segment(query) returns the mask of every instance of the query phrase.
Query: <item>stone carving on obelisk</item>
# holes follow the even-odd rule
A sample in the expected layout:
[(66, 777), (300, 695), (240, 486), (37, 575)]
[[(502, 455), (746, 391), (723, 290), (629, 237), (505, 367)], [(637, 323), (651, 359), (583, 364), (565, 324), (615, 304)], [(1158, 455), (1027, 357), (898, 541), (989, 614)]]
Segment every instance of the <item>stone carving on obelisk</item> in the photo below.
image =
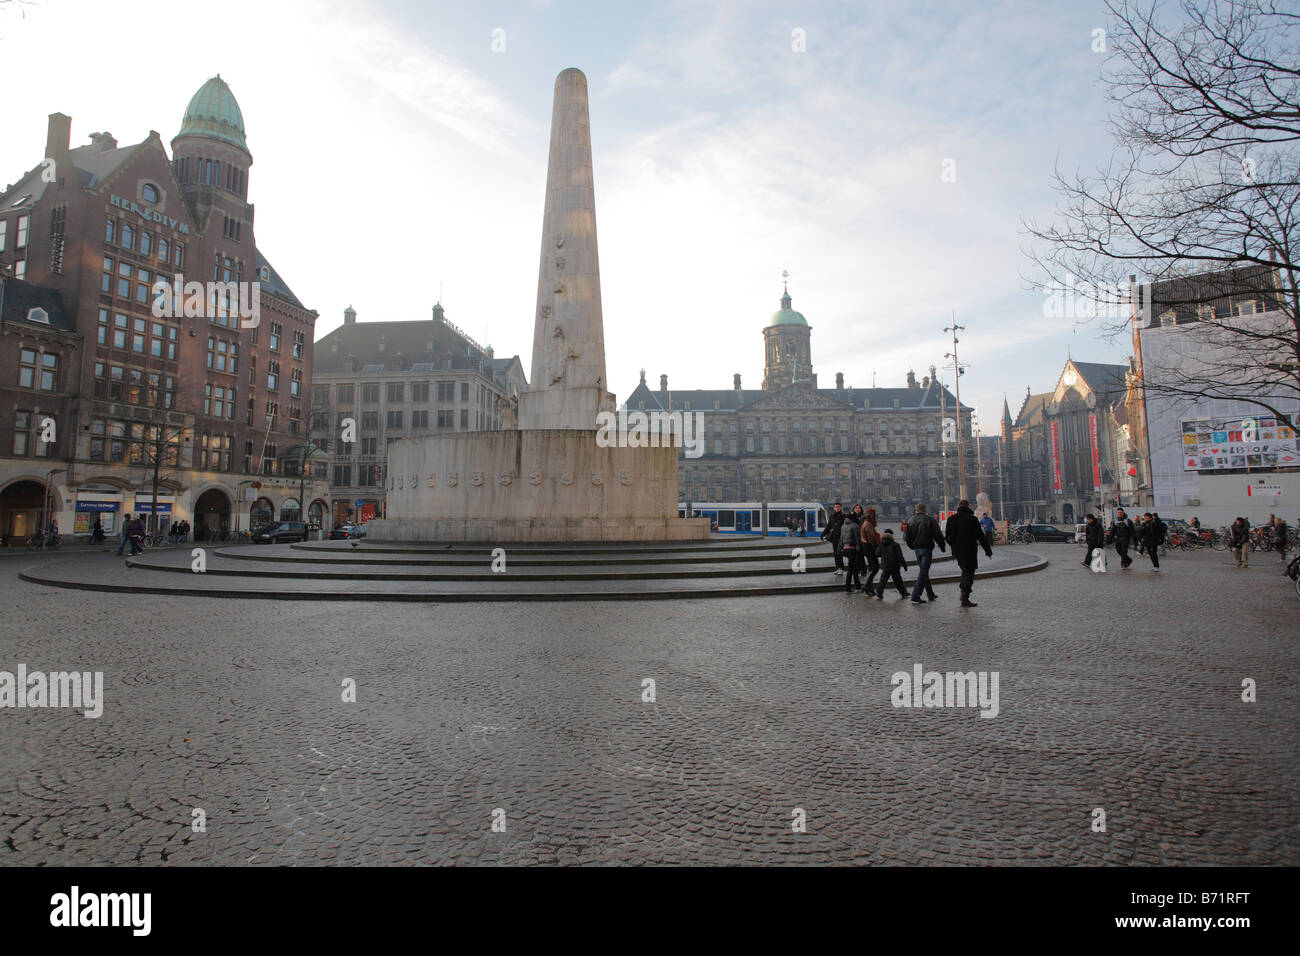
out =
[(519, 429), (596, 429), (598, 412), (615, 410), (614, 397), (607, 389), (586, 76), (572, 67), (558, 74), (555, 85), (529, 391), (519, 396)]

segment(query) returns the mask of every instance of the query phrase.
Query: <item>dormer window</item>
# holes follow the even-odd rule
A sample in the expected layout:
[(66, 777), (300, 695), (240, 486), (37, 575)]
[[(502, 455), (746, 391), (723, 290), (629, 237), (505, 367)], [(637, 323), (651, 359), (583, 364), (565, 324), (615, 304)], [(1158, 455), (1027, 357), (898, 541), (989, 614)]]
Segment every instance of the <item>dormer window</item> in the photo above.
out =
[(33, 307), (28, 311), (27, 316), (28, 321), (46, 324), (49, 324), (49, 317), (47, 312), (43, 308), (37, 307)]

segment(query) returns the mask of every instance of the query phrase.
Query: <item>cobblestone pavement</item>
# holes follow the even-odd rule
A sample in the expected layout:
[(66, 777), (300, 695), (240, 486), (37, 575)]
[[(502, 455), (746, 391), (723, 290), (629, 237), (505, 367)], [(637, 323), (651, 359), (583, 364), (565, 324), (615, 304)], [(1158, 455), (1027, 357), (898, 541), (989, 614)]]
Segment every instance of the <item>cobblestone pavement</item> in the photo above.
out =
[[(950, 584), (933, 606), (831, 594), (708, 600), (420, 605), (246, 601), (95, 594), (19, 582), (20, 560), (0, 566), (6, 613), (0, 632), (0, 670), (103, 670), (106, 702), (99, 720), (64, 709), (0, 709), (0, 864), (819, 863), (1300, 864), (1299, 599), (1267, 554), (1238, 571), (1224, 554), (1170, 555), (1157, 575), (1140, 561), (1133, 572), (1095, 575), (1080, 569), (1077, 546), (1037, 545), (1052, 564), (1040, 573), (978, 582), (976, 610), (962, 611)], [(998, 671), (1000, 713), (988, 720), (973, 709), (893, 708), (890, 675), (919, 663), (928, 671)], [(1258, 703), (1241, 702), (1244, 678), (1258, 682)], [(356, 703), (341, 700), (343, 679), (356, 680)], [(1106, 832), (1092, 832), (1094, 807), (1106, 810)], [(195, 807), (206, 813), (206, 833), (190, 828)], [(654, 679), (656, 702), (642, 702), (645, 678)], [(491, 830), (495, 809), (504, 811), (505, 833)], [(794, 833), (795, 809), (806, 814), (806, 832)]]

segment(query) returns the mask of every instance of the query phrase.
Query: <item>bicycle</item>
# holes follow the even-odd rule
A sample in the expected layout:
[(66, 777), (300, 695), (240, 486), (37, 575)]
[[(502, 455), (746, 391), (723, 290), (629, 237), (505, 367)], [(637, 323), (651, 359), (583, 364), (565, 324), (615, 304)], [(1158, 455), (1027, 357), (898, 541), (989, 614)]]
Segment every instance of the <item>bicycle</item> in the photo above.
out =
[(45, 532), (36, 532), (26, 538), (26, 545), (28, 550), (47, 549), (51, 549), (58, 548), (61, 544), (61, 537), (58, 532), (50, 531)]

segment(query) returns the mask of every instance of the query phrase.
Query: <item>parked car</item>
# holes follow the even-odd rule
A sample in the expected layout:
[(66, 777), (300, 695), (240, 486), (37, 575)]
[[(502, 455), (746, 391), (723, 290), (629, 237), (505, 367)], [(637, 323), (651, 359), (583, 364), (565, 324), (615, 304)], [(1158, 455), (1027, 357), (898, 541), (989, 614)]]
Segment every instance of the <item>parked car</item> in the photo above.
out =
[(305, 522), (296, 522), (290, 521), (277, 524), (264, 526), (253, 533), (254, 543), (273, 543), (300, 542), (306, 540), (308, 529)]
[(1037, 523), (1032, 523), (1027, 526), (1031, 541), (1066, 542), (1075, 542), (1075, 531), (1062, 529), (1054, 525)]
[(333, 529), (329, 534), (329, 540), (339, 540), (363, 538), (367, 535), (364, 525), (343, 524)]

